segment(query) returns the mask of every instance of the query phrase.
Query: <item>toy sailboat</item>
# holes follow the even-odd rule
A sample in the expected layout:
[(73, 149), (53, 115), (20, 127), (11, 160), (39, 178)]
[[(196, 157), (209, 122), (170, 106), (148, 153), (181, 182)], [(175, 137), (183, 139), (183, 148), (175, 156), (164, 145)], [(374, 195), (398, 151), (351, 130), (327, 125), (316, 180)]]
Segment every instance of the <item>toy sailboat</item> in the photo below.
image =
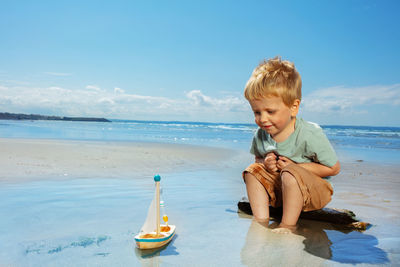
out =
[(145, 222), (140, 231), (135, 237), (136, 244), (139, 249), (152, 249), (161, 247), (165, 245), (171, 241), (175, 233), (176, 225), (168, 225), (168, 217), (163, 211), (163, 219), (165, 224), (161, 225), (160, 222), (160, 205), (163, 209), (164, 205), (163, 201), (160, 201), (160, 183), (161, 177), (158, 175), (154, 176), (154, 180), (156, 184), (156, 188), (154, 197), (149, 209)]

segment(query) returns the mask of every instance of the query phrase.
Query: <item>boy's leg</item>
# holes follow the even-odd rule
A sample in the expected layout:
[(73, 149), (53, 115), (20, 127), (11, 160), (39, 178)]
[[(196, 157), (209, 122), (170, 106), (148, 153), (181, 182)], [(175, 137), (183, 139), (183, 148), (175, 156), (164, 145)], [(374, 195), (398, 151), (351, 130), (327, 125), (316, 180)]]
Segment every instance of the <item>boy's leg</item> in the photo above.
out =
[(275, 229), (275, 232), (283, 232), (285, 233), (290, 231), (281, 230), (283, 228), (288, 229), (294, 229), (297, 222), (303, 206), (303, 198), (298, 182), (292, 174), (288, 172), (282, 172), (281, 178), (282, 184), (282, 188), (283, 214), (281, 223), (279, 228)]
[(268, 222), (269, 218), (269, 198), (265, 188), (257, 178), (253, 175), (247, 172), (244, 176), (245, 181), (246, 185), (247, 193), (251, 208), (255, 219), (260, 222)]

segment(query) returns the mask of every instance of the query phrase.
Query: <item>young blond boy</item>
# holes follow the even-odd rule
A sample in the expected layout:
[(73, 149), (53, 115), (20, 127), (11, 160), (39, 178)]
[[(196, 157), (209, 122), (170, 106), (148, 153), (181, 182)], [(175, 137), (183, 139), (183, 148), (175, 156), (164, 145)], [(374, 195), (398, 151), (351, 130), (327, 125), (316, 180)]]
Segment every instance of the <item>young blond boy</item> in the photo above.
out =
[(286, 233), (294, 229), (301, 211), (309, 211), (323, 208), (330, 201), (333, 190), (330, 183), (321, 178), (338, 174), (340, 170), (340, 164), (332, 147), (322, 130), (319, 126), (296, 117), (298, 113), (301, 99), (301, 78), (293, 63), (286, 61), (282, 61), (278, 56), (262, 63), (256, 67), (246, 85), (244, 95), (249, 102), (254, 113), (256, 123), (259, 127), (253, 139), (251, 153), (255, 155), (255, 162), (247, 168), (243, 173), (250, 205), (255, 219), (260, 222), (269, 222), (269, 205), (276, 207), (283, 206), (283, 216), (279, 227), (274, 231)]

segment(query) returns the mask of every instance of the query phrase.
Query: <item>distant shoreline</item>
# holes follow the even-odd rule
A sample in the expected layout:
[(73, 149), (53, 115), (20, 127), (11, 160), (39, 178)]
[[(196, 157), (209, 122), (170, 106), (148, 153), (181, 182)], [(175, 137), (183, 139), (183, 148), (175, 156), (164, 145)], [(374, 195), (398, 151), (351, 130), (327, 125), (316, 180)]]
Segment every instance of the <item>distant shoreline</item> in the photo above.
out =
[(104, 118), (81, 117), (68, 117), (54, 116), (50, 116), (34, 114), (26, 114), (6, 113), (1, 113), (0, 111), (0, 120), (48, 120), (69, 121), (76, 121), (97, 122), (111, 122), (111, 121)]

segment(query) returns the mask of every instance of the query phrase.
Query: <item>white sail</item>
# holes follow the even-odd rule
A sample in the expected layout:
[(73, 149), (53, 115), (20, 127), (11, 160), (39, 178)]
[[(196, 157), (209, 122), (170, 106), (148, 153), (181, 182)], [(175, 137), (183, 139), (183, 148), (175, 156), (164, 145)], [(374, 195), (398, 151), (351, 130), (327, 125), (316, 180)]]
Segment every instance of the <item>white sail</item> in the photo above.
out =
[(157, 202), (156, 204), (157, 193), (155, 189), (154, 197), (148, 210), (148, 213), (145, 221), (143, 227), (142, 225), (141, 231), (142, 233), (146, 233), (155, 232), (157, 227), (157, 215), (156, 208)]
[[(156, 188), (154, 196), (150, 206), (148, 212), (146, 219), (139, 233), (135, 237), (136, 244), (139, 249), (152, 249), (161, 247), (165, 245), (172, 240), (175, 234), (176, 225), (168, 225), (168, 218), (164, 211), (164, 201), (161, 200), (160, 183), (159, 184), (160, 179), (159, 175), (155, 175), (154, 179), (156, 183)], [(163, 213), (163, 219), (166, 225), (161, 227), (160, 220), (160, 208)], [(164, 237), (161, 240), (160, 237)]]

